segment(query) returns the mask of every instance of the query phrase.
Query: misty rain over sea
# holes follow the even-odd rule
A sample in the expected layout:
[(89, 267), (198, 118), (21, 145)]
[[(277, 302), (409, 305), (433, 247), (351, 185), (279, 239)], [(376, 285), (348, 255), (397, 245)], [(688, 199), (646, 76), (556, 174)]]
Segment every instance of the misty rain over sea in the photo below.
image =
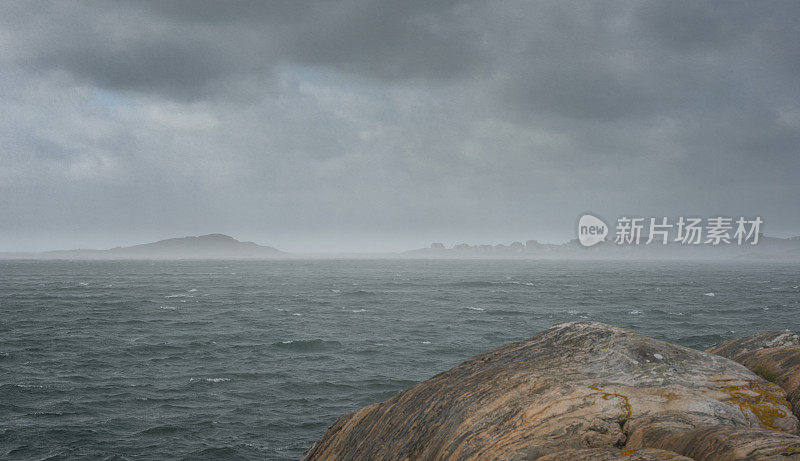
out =
[(595, 320), (630, 328), (653, 337), (701, 349), (727, 338), (767, 329), (800, 329), (800, 264), (753, 262), (669, 262), (426, 260), (276, 260), (272, 261), (0, 261), (0, 455), (3, 459), (183, 459), (297, 459), (340, 414), (381, 400), (491, 347), (527, 338), (553, 324), (564, 321)]

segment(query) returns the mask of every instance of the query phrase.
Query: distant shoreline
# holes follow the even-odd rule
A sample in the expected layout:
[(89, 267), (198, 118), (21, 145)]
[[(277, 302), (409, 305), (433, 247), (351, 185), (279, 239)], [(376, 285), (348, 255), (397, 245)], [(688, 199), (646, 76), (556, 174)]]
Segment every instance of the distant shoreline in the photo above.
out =
[(439, 243), (433, 243), (430, 247), (399, 252), (363, 253), (354, 252), (336, 253), (291, 253), (251, 242), (244, 242), (223, 234), (209, 234), (168, 239), (138, 245), (101, 250), (93, 249), (57, 250), (38, 252), (0, 252), (0, 259), (10, 260), (251, 260), (298, 259), (407, 259), (430, 260), (622, 260), (685, 261), (708, 260), (738, 261), (745, 260), (778, 261), (800, 261), (800, 238), (779, 238), (762, 236), (758, 245), (647, 245), (617, 245), (611, 242), (604, 242), (589, 248), (583, 247), (574, 239), (562, 244), (542, 244), (532, 239), (524, 243), (514, 242), (509, 245), (476, 245), (460, 244), (448, 248)]

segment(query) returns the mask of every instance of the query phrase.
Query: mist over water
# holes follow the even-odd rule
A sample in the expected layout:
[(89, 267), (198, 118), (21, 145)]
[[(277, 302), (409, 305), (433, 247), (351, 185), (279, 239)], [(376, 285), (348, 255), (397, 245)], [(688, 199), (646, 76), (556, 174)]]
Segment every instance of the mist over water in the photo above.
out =
[(191, 457), (230, 459), (296, 459), (343, 413), (376, 402), (494, 346), (526, 338), (558, 322), (580, 320), (607, 322), (688, 347), (704, 348), (722, 340), (764, 329), (800, 329), (800, 264), (752, 262), (647, 262), (491, 260), (289, 260), (271, 261), (0, 261), (0, 452), (0, 456), (17, 459), (72, 458), (157, 459)]

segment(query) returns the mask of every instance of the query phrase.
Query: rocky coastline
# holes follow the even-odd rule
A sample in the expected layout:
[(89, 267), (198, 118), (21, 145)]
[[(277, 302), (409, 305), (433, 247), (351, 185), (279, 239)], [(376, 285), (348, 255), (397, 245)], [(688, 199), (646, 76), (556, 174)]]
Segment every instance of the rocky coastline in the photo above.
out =
[(786, 331), (770, 331), (724, 342), (708, 350), (699, 351), (653, 339), (623, 328), (592, 322), (571, 322), (554, 326), (526, 340), (497, 347), (399, 393), (389, 399), (341, 416), (303, 456), (303, 460), (393, 459), (398, 460), (471, 459), (528, 460), (800, 460), (800, 336)]

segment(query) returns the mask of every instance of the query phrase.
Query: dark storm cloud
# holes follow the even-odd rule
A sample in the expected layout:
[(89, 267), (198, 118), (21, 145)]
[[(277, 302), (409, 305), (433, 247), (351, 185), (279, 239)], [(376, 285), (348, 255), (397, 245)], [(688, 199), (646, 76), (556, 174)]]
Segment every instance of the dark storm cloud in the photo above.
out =
[(800, 217), (791, 198), (799, 196), (800, 146), (800, 5), (795, 2), (567, 2), (457, 2), (348, 0), (340, 2), (252, 2), (172, 1), (4, 3), (0, 17), (0, 92), (5, 119), (0, 124), (3, 145), (0, 189), (11, 199), (0, 206), (9, 219), (0, 230), (10, 246), (59, 222), (76, 235), (122, 233), (126, 239), (155, 235), (222, 231), (289, 246), (316, 240), (319, 247), (371, 245), (405, 246), (430, 239), (569, 238), (575, 215), (589, 209), (605, 215), (763, 214), (774, 233), (800, 233)]
[(37, 71), (63, 70), (81, 80), (110, 90), (156, 92), (159, 96), (182, 100), (194, 100), (212, 98), (226, 89), (224, 85), (241, 79), (265, 81), (271, 77), (278, 65), (288, 63), (330, 67), (345, 72), (391, 81), (416, 77), (438, 79), (461, 78), (490, 58), (480, 52), (479, 34), (447, 22), (455, 21), (459, 5), (454, 2), (205, 2), (141, 2), (70, 4), (42, 4), (43, 13), (16, 12), (24, 20), (11, 25), (19, 34), (20, 47), (16, 62)]

